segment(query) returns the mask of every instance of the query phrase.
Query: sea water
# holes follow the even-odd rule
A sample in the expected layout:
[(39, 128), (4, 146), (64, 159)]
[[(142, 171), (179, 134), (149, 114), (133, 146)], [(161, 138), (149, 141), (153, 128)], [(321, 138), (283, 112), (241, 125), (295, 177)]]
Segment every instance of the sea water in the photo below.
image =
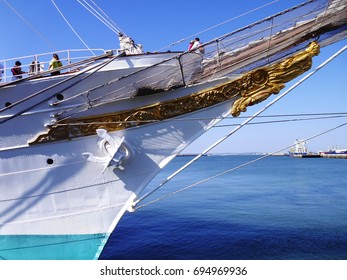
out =
[[(341, 159), (313, 158), (293, 158), (282, 156), (272, 156), (227, 173), (139, 209), (133, 213), (126, 213), (113, 233), (100, 259), (147, 259), (154, 260), (215, 259), (266, 260), (347, 259), (347, 185), (346, 180), (347, 160)], [(147, 202), (186, 187), (255, 159), (260, 156), (206, 156), (180, 174), (143, 202)], [(154, 188), (175, 170), (192, 158), (184, 156), (176, 158), (157, 176), (148, 189)]]

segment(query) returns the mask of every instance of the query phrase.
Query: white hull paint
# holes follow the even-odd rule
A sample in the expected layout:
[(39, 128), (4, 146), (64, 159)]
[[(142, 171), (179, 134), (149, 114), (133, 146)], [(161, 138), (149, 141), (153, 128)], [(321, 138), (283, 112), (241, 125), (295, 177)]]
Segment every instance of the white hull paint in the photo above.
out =
[[(37, 145), (2, 152), (1, 160), (0, 192), (3, 194), (1, 198), (0, 219), (1, 230), (2, 234), (16, 234), (20, 232), (24, 234), (73, 234), (108, 233), (112, 231), (111, 224), (115, 224), (114, 220), (116, 215), (120, 217), (132, 202), (134, 194), (138, 194), (167, 163), (190, 143), (201, 135), (213, 122), (209, 120), (184, 121), (182, 119), (146, 125), (124, 131), (111, 133), (112, 136), (124, 136), (131, 151), (128, 159), (124, 160), (122, 166), (124, 170), (109, 168), (103, 173), (103, 165), (86, 161), (81, 154), (87, 151), (98, 155), (97, 136), (90, 136), (65, 142)], [(223, 116), (230, 110), (230, 101), (211, 109), (207, 112), (203, 111), (189, 115), (188, 118), (205, 118), (209, 116)], [(47, 159), (52, 159), (54, 164), (48, 164)]]
[[(241, 103), (233, 115), (237, 115), (248, 106), (263, 101), (272, 93), (277, 93), (292, 76), (293, 70), (309, 69), (311, 64), (306, 58), (308, 53), (318, 55), (314, 50), (289, 61), (272, 72), (257, 68), (276, 63), (302, 49), (315, 37), (325, 44), (332, 43), (326, 39), (341, 40), (346, 37), (346, 4), (335, 0), (316, 14), (312, 14), (306, 24), (298, 26), (296, 18), (289, 24), (286, 19), (275, 34), (259, 34), (259, 38), (251, 36), (242, 44), (232, 42), (243, 30), (219, 38), (206, 45), (205, 62), (201, 64), (202, 55), (194, 53), (183, 54), (169, 53), (107, 58), (103, 55), (90, 64), (74, 73), (66, 68), (61, 76), (30, 77), (0, 86), (0, 245), (0, 259), (85, 259), (98, 258), (108, 238), (125, 212), (157, 173), (188, 145), (229, 114), (232, 106)], [(52, 125), (66, 125), (65, 118), (71, 121), (116, 114), (120, 114), (131, 110), (133, 115), (154, 116), (150, 123), (141, 124), (142, 118), (135, 119), (135, 125), (114, 129), (106, 134), (110, 141), (102, 142), (98, 134), (80, 129), (81, 135), (71, 135), (71, 130), (63, 137), (37, 138), (51, 131)], [(158, 111), (172, 108), (177, 114), (160, 114), (155, 119), (157, 111), (142, 110), (158, 103)], [(226, 76), (236, 76), (240, 74), (246, 76), (231, 86)], [(187, 108), (183, 97), (189, 97), (194, 109)], [(143, 88), (152, 90), (149, 95), (139, 94)], [(121, 145), (119, 149), (110, 144), (112, 140)], [(315, 29), (321, 16), (320, 29)], [(302, 17), (307, 13), (304, 4)], [(195, 93), (203, 93), (197, 99)], [(106, 130), (99, 134), (105, 136)], [(124, 156), (120, 163), (118, 157)]]
[[(15, 237), (20, 240), (25, 236), (45, 237), (35, 243), (35, 249), (41, 246), (52, 246), (52, 251), (49, 256), (43, 256), (35, 251), (25, 249), (26, 245), (20, 241), (15, 243), (16, 252), (24, 251), (23, 255), (11, 255), (13, 249), (5, 250), (5, 254), (0, 254), (4, 258), (21, 258), (58, 259), (71, 258), (67, 253), (53, 250), (57, 245), (57, 240), (46, 237), (57, 236), (98, 236), (93, 258), (97, 258), (110, 235), (125, 212), (131, 205), (137, 196), (163, 167), (181, 151), (229, 112), (233, 101), (228, 101), (203, 110), (197, 111), (178, 118), (117, 131), (109, 133), (116, 139), (124, 137), (124, 145), (130, 154), (122, 161), (121, 169), (112, 167), (105, 168), (103, 164), (87, 161), (81, 154), (88, 153), (101, 157), (106, 155), (99, 148), (97, 135), (82, 137), (70, 140), (28, 146), (29, 141), (42, 132), (45, 124), (51, 121), (51, 115), (56, 111), (56, 107), (51, 107), (47, 101), (35, 108), (2, 124), (0, 149), (0, 191), (2, 195), (0, 201), (0, 228), (2, 237)], [(107, 112), (127, 110), (185, 96), (215, 85), (228, 79), (214, 81), (203, 85), (180, 88), (170, 92), (111, 102), (87, 111), (91, 115)], [(78, 253), (85, 239), (78, 246), (73, 258), (90, 258), (92, 253), (88, 253), (87, 257)], [(13, 86), (19, 93), (24, 86)], [(2, 121), (11, 115), (2, 114)], [(24, 108), (28, 103), (19, 105)]]

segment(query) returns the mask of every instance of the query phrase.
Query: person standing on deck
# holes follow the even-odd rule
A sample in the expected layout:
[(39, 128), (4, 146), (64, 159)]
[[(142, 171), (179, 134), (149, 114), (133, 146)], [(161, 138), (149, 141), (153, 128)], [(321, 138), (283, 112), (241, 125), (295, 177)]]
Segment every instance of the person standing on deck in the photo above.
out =
[(126, 55), (139, 54), (143, 54), (143, 52), (142, 45), (138, 44), (135, 44), (134, 40), (131, 38), (121, 33), (119, 33), (118, 36), (119, 36), (120, 46), (120, 50), (126, 54)]
[(195, 41), (193, 40), (191, 40), (188, 47), (188, 51), (190, 51), (191, 50), (193, 46)]
[(13, 81), (18, 79), (22, 79), (22, 74), (28, 73), (23, 71), (22, 72), (21, 63), (20, 61), (17, 61), (16, 60), (15, 65), (11, 70), (11, 71), (13, 75), (12, 79)]
[[(51, 61), (50, 62), (48, 71), (49, 70), (55, 69), (61, 67), (62, 67), (62, 62), (60, 60), (58, 55), (57, 54), (53, 54), (53, 57)], [(51, 73), (52, 76), (57, 75), (61, 74), (60, 73), (59, 69), (58, 71), (55, 71)]]
[(201, 43), (199, 38), (198, 37), (194, 39), (194, 42), (190, 50), (195, 52), (197, 53), (204, 54), (205, 52), (204, 47), (202, 45), (202, 43)]
[(43, 64), (40, 63), (37, 59), (38, 58), (34, 58), (34, 59), (31, 63), (29, 67), (29, 75), (35, 75), (44, 70)]

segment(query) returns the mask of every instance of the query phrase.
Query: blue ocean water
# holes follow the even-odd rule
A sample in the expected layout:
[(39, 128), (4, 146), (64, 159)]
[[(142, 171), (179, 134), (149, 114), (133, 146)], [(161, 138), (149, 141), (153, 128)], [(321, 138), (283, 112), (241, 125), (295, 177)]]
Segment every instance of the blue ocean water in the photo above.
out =
[[(271, 260), (297, 260), (312, 259), (316, 260), (339, 259), (347, 260), (347, 185), (346, 181), (347, 159), (305, 158), (300, 159), (279, 156), (267, 158), (194, 187), (139, 209), (133, 213), (126, 213), (113, 233), (105, 249), (101, 255), (100, 259), (151, 259), (195, 260), (204, 259)], [(147, 199), (144, 203), (254, 159), (259, 156), (205, 156), (171, 181), (162, 189)], [(192, 157), (178, 157), (163, 170), (148, 188), (154, 188), (165, 178)]]

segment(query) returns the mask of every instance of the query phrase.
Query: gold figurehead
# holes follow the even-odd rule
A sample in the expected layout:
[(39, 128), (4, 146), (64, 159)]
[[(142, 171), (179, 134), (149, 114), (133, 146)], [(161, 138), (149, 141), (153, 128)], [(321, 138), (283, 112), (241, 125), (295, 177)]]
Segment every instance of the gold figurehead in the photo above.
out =
[(318, 42), (311, 42), (305, 50), (285, 59), (282, 61), (271, 66), (261, 68), (250, 73), (255, 78), (254, 82), (260, 86), (257, 89), (249, 91), (241, 92), (241, 97), (232, 105), (231, 113), (234, 117), (239, 116), (241, 112), (245, 112), (247, 107), (261, 102), (268, 98), (272, 94), (276, 94), (280, 92), (280, 90), (284, 88), (286, 83), (297, 77), (311, 68), (312, 64), (312, 57), (318, 55), (320, 51)]

